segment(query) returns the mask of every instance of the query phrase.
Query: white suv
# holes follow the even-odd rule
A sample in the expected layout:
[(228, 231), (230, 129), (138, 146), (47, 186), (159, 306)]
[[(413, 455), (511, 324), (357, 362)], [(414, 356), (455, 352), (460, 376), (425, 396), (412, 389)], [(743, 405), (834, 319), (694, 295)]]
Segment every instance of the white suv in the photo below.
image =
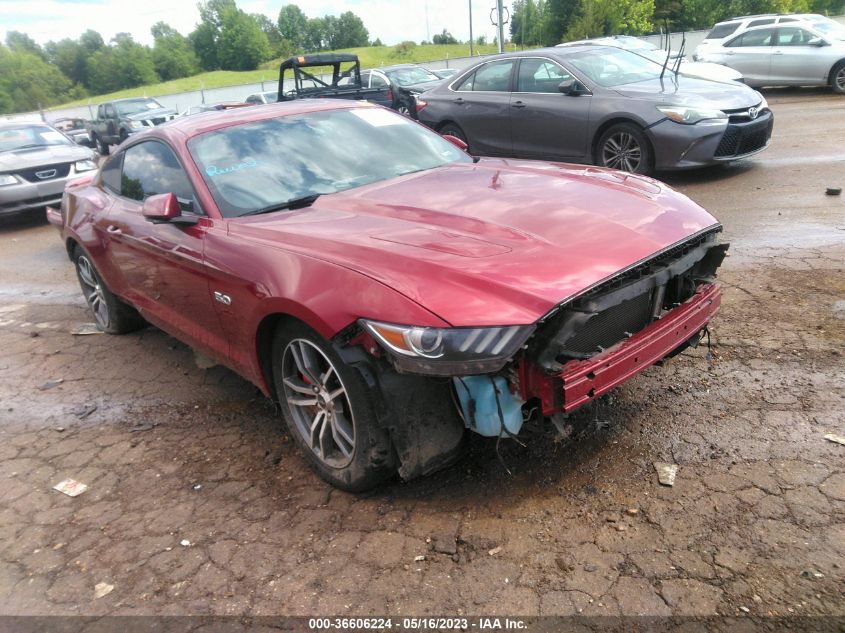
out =
[(828, 35), (829, 31), (836, 33), (842, 32), (840, 37), (832, 35), (838, 39), (845, 38), (845, 27), (844, 25), (819, 14), (792, 14), (786, 15), (767, 14), (751, 16), (739, 17), (717, 23), (705, 37), (703, 41), (697, 46), (693, 54), (693, 60), (698, 61), (701, 56), (714, 46), (719, 46), (735, 35), (749, 28), (766, 25), (770, 25), (791, 22), (807, 22)]

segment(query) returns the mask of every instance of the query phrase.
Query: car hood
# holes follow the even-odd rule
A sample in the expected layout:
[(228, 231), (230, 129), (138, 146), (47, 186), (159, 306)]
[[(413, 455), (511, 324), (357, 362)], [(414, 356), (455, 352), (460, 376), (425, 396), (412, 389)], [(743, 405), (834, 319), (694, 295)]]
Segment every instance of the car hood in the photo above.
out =
[[(243, 239), (295, 251), (353, 269), (399, 291), (454, 326), (534, 323), (559, 303), (630, 266), (717, 223), (713, 217), (684, 196), (651, 179), (597, 168), (515, 160), (483, 159), (478, 164), (460, 163), (324, 196), (307, 209), (231, 221), (230, 233)], [(367, 312), (367, 297), (361, 297), (361, 316), (380, 318)]]
[(720, 64), (704, 62), (687, 61), (683, 61), (679, 69), (682, 74), (693, 77), (701, 78), (713, 81), (737, 81), (743, 78), (741, 73), (729, 67)]
[(626, 97), (656, 101), (664, 104), (703, 107), (723, 110), (747, 108), (757, 105), (760, 101), (759, 95), (746, 85), (722, 83), (683, 75), (676, 75), (668, 70), (662, 80), (658, 78), (616, 87), (614, 91)]
[(71, 162), (93, 158), (93, 153), (90, 149), (75, 145), (57, 145), (40, 148), (30, 148), (14, 151), (0, 152), (0, 172), (14, 171), (46, 165)]
[(178, 114), (175, 110), (167, 108), (160, 108), (143, 111), (132, 115), (126, 115), (122, 118), (135, 121), (142, 120), (146, 120), (154, 118), (158, 118)]

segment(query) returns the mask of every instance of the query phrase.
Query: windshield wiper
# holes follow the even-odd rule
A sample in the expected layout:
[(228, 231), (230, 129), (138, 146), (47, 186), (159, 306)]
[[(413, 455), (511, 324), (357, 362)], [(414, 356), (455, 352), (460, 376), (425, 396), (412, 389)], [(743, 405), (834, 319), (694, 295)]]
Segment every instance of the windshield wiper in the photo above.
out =
[(309, 207), (323, 194), (310, 194), (310, 195), (294, 198), (284, 202), (257, 209), (240, 214), (238, 217), (263, 214), (284, 210), (291, 210)]

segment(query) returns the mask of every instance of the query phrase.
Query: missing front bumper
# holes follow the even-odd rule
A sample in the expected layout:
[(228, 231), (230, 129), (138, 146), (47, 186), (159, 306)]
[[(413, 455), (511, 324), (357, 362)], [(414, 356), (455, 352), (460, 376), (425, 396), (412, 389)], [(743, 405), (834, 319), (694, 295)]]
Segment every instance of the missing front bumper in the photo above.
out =
[(544, 416), (565, 412), (570, 412), (619, 385), (669, 355), (703, 330), (719, 309), (721, 301), (721, 288), (717, 283), (701, 284), (691, 298), (636, 334), (603, 353), (586, 360), (573, 360), (565, 364), (560, 372), (549, 376), (533, 364), (523, 363), (520, 367), (519, 383), (523, 400), (539, 399)]

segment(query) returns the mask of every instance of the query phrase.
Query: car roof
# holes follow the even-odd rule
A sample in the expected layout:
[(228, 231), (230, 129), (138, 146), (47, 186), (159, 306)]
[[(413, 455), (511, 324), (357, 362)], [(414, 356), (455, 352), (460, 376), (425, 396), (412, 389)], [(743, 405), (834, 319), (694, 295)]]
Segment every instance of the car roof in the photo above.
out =
[(375, 70), (382, 71), (399, 70), (407, 68), (421, 68), (426, 69), (419, 64), (407, 63), (405, 64), (398, 64), (384, 67), (365, 69), (368, 70)]
[(792, 28), (798, 26), (808, 29), (817, 35), (821, 35), (809, 21), (803, 20), (797, 20), (782, 24), (773, 24), (759, 25), (747, 28), (739, 32), (731, 35), (738, 36), (750, 32), (754, 32), (760, 30), (776, 28)]
[(164, 125), (157, 126), (133, 136), (132, 138), (163, 138), (172, 142), (183, 142), (192, 137), (216, 130), (241, 124), (261, 121), (286, 116), (333, 110), (360, 108), (379, 108), (380, 106), (364, 102), (335, 99), (298, 99), (287, 102), (267, 104), (256, 107), (233, 108), (225, 110), (214, 110), (202, 112), (186, 117), (177, 118)]

